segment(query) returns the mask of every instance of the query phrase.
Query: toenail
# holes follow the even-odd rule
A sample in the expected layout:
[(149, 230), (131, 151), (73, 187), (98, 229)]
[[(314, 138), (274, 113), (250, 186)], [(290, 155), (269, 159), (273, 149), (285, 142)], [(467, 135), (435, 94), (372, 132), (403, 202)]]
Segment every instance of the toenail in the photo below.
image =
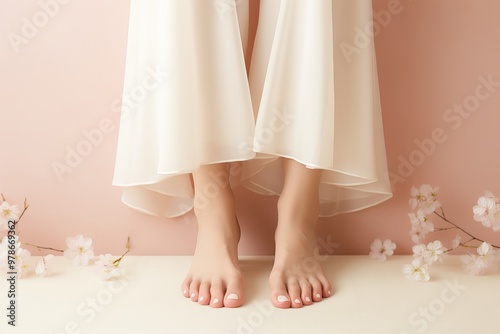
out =
[(316, 295), (317, 298), (321, 298), (321, 296), (319, 293), (317, 294)]
[(305, 298), (306, 302), (310, 302), (312, 300), (308, 297)]
[(281, 303), (286, 302), (290, 301), (289, 300), (286, 296), (282, 295), (280, 295), (277, 297), (277, 301)]
[(231, 300), (239, 300), (239, 296), (237, 294), (231, 293), (233, 294), (229, 294), (226, 298), (226, 299)]
[(331, 295), (331, 291), (328, 291), (328, 295), (330, 296)]
[(300, 299), (295, 299), (294, 301), (296, 304), (300, 304), (301, 303)]
[(197, 295), (194, 293), (193, 293), (189, 296), (192, 298), (193, 298)]
[(202, 295), (199, 299), (200, 302), (204, 300), (204, 298)]
[(212, 302), (213, 304), (217, 304), (219, 301), (218, 297), (217, 299), (216, 297)]
[(187, 294), (187, 290), (183, 290), (183, 294), (186, 295)]

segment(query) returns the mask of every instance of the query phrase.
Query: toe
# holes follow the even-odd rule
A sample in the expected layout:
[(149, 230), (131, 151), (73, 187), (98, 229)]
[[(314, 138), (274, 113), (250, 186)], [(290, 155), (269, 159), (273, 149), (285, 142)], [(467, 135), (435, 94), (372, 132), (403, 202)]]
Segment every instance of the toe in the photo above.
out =
[(309, 283), (311, 284), (312, 288), (312, 300), (316, 302), (321, 301), (323, 297), (323, 291), (321, 283), (316, 279), (309, 279)]
[(215, 282), (211, 284), (210, 293), (211, 297), (210, 306), (214, 308), (219, 308), (224, 306), (223, 299), (224, 301), (224, 290), (223, 286), (221, 282)]
[(320, 278), (319, 279), (319, 280), (322, 286), (322, 289), (323, 297), (330, 297), (332, 293), (332, 288), (330, 283), (326, 277), (324, 276)]
[(191, 282), (189, 290), (189, 298), (193, 301), (197, 302), (198, 300), (200, 282), (195, 280)]
[(208, 282), (202, 282), (202, 283), (200, 286), (199, 291), (198, 302), (202, 305), (207, 305), (209, 304), (211, 299), (210, 296), (210, 283)]
[(301, 298), (304, 305), (308, 305), (312, 304), (312, 288), (311, 284), (307, 281), (303, 280), (305, 281), (301, 281), (300, 285), (301, 291)]
[(226, 292), (224, 298), (224, 306), (226, 307), (233, 308), (241, 306), (243, 303), (243, 279), (242, 275), (238, 275), (231, 278), (228, 284)]
[(284, 283), (281, 275), (275, 275), (271, 274), (270, 282), (271, 294), (271, 301), (274, 306), (280, 308), (291, 308), (291, 303), (290, 296)]
[(189, 292), (190, 290), (190, 280), (186, 280), (182, 283), (181, 287), (181, 291), (183, 296), (187, 298), (191, 297), (190, 296)]
[(290, 301), (292, 309), (293, 308), (298, 308), (303, 306), (301, 296), (301, 290), (300, 286), (296, 280), (292, 280), (287, 283), (287, 290), (290, 297)]
[(291, 306), (290, 298), (283, 285), (283, 288), (274, 290), (271, 293), (271, 297), (272, 303), (275, 307), (282, 308), (290, 308)]

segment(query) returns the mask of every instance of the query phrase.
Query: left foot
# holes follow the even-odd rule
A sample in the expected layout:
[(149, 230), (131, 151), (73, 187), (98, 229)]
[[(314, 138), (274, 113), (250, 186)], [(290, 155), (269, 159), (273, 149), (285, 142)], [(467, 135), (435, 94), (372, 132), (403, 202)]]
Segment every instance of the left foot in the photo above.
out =
[(331, 295), (331, 286), (321, 266), (320, 260), (314, 228), (316, 224), (278, 224), (275, 237), (276, 243), (275, 262), (269, 280), (271, 291), (271, 300), (274, 306), (280, 308), (297, 308), (317, 302)]

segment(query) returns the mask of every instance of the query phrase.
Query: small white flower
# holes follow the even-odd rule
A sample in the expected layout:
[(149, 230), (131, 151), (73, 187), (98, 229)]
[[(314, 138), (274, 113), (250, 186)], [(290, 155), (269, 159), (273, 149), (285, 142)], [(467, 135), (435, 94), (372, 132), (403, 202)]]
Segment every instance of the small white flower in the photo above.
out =
[(425, 258), (426, 263), (431, 264), (435, 262), (442, 262), (442, 258), (441, 256), (446, 250), (443, 246), (441, 242), (442, 241), (437, 240), (432, 242), (427, 245), (427, 250)]
[(483, 242), (477, 249), (477, 253), (481, 256), (485, 257), (488, 256), (488, 253), (489, 255), (491, 250), (492, 252), (492, 248), (491, 245), (485, 242)]
[(430, 277), (428, 269), (428, 265), (424, 263), (420, 258), (415, 258), (411, 264), (406, 264), (401, 268), (406, 277), (412, 281), (419, 282), (426, 282), (430, 280)]
[(469, 253), (460, 257), (462, 264), (463, 264), (466, 271), (474, 275), (481, 275), (487, 270), (488, 266), (484, 259), (479, 256), (474, 255)]
[(418, 206), (426, 215), (432, 213), (441, 206), (440, 202), (437, 199), (439, 187), (433, 187), (427, 184), (423, 184), (418, 188), (412, 187), (410, 191), (410, 199), (409, 203), (413, 210)]
[(99, 260), (95, 261), (96, 269), (95, 267), (95, 272), (98, 277), (103, 280), (108, 280), (111, 278), (120, 276), (122, 274), (120, 269), (118, 268), (119, 262), (114, 259), (111, 254), (107, 254), (103, 255), (99, 255)]
[(445, 249), (440, 241), (436, 239), (436, 241), (429, 243), (426, 247), (424, 244), (420, 244), (413, 246), (412, 251), (413, 249), (413, 256), (422, 260), (422, 262), (428, 264), (430, 267), (435, 261), (443, 262), (440, 256), (444, 253)]
[(410, 235), (414, 243), (420, 243), (421, 240), (425, 238), (427, 234), (434, 231), (434, 225), (426, 216), (422, 209), (418, 209), (416, 213), (409, 213), (408, 215), (410, 220), (411, 226)]
[(48, 264), (54, 257), (52, 254), (46, 255), (48, 256), (43, 257), (37, 262), (35, 270), (35, 274), (38, 276), (46, 277), (51, 275), (52, 273)]
[(64, 256), (69, 259), (73, 261), (73, 265), (88, 265), (89, 262), (94, 256), (91, 238), (84, 238), (81, 234), (74, 237), (69, 237), (65, 240), (68, 247), (64, 252)]
[(497, 260), (497, 252), (492, 248), (490, 244), (483, 242), (477, 249), (478, 255), (468, 254), (461, 257), (461, 260), (465, 268), (465, 270), (474, 275), (479, 275), (483, 274), (490, 268), (492, 264), (495, 264)]
[(381, 261), (385, 261), (388, 256), (392, 256), (394, 253), (395, 248), (396, 250), (396, 244), (389, 239), (384, 240), (383, 242), (379, 239), (375, 239), (371, 245), (370, 248), (371, 248), (370, 257)]
[(412, 229), (409, 234), (413, 243), (417, 244), (421, 242), (420, 241), (424, 239), (426, 235), (422, 230), (416, 230)]
[(473, 208), (474, 220), (482, 223), (486, 227), (490, 227), (496, 231), (500, 230), (500, 205), (496, 197), (491, 193), (487, 192), (484, 196), (482, 196), (478, 199), (477, 204)]
[(413, 255), (414, 257), (418, 257), (422, 259), (423, 260), (424, 255), (426, 251), (426, 246), (423, 244), (417, 244), (412, 247)]
[(458, 235), (453, 239), (452, 244), (452, 249), (455, 249), (459, 247), (461, 243), (461, 237), (462, 236)]
[(20, 218), (18, 216), (19, 214), (19, 210), (17, 206), (15, 205), (9, 205), (9, 203), (5, 201), (3, 201), (0, 205), (0, 231), (4, 231), (8, 229), (8, 222), (11, 221), (16, 221)]
[(27, 250), (22, 248), (18, 248), (16, 252), (15, 260), (16, 262), (16, 270), (18, 274), (19, 277), (22, 278), (26, 276), (29, 272), (30, 266), (29, 261), (31, 257), (31, 253)]

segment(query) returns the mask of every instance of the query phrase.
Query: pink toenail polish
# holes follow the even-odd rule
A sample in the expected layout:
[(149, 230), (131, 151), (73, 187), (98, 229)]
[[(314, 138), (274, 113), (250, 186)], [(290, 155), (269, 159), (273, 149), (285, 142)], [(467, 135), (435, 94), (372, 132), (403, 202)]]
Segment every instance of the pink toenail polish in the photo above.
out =
[(231, 293), (233, 294), (229, 294), (226, 298), (226, 299), (231, 300), (239, 300), (239, 298), (237, 294)]
[(311, 302), (311, 299), (308, 297), (305, 298), (306, 302)]
[(217, 299), (216, 297), (212, 302), (213, 304), (217, 304), (219, 301), (218, 297)]
[(196, 295), (197, 294), (193, 293), (190, 295), (190, 298), (194, 298)]
[(200, 302), (204, 300), (204, 298), (202, 295), (199, 299)]
[(316, 295), (317, 298), (321, 298), (321, 296), (319, 293), (317, 294)]
[(279, 295), (277, 298), (277, 301), (281, 303), (286, 302), (290, 301), (289, 300), (289, 298), (287, 298), (287, 297), (283, 295)]
[(301, 304), (301, 303), (300, 299), (296, 299), (293, 301), (297, 304)]

